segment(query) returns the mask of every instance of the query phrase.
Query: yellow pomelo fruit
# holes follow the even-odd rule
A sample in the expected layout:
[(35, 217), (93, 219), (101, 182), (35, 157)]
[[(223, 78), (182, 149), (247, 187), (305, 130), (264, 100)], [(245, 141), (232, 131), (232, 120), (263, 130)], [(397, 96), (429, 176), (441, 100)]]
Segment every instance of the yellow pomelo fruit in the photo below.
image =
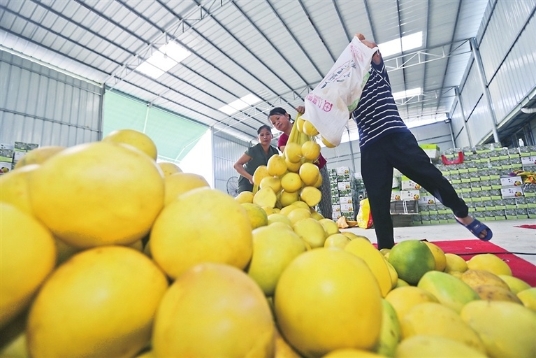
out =
[(457, 272), (458, 272), (462, 273), (468, 269), (467, 264), (467, 263), (463, 258), (458, 255), (451, 253), (445, 253), (446, 264), (445, 269), (444, 271), (448, 273)]
[(287, 224), (290, 228), (292, 225), (292, 224), (290, 220), (286, 215), (279, 213), (276, 213), (268, 215), (267, 220), (268, 218), (268, 225), (269, 225), (275, 222), (281, 222)]
[[(295, 201), (281, 208), (280, 213), (286, 216), (288, 216), (289, 213), (297, 207), (293, 205)], [(289, 194), (297, 194), (295, 193), (286, 193)]]
[(267, 170), (269, 175), (274, 176), (280, 176), (284, 174), (287, 170), (287, 166), (285, 162), (285, 157), (281, 155), (272, 155), (274, 156), (270, 157), (267, 163)]
[(344, 348), (372, 349), (379, 338), (382, 315), (381, 295), (375, 279), (367, 265), (360, 259), (340, 249), (328, 248), (318, 248), (304, 253), (295, 258), (283, 272), (276, 287), (274, 304), (276, 320), (283, 336), (294, 347), (304, 356), (315, 357), (324, 355), (335, 349)]
[(287, 157), (285, 160), (285, 161), (288, 171), (291, 172), (298, 173), (302, 163), (303, 162), (299, 161), (294, 163), (289, 161)]
[(304, 208), (300, 208), (299, 207), (295, 208), (287, 214), (287, 217), (290, 221), (292, 226), (293, 225), (300, 220), (306, 218), (310, 218), (311, 216), (310, 210)]
[(291, 230), (275, 226), (269, 226), (260, 228), (253, 230), (253, 254), (247, 270), (248, 275), (256, 281), (267, 297), (273, 295), (277, 282), (281, 274), (290, 262), (300, 254), (306, 251), (305, 243), (298, 235)]
[(326, 139), (323, 137), (322, 136), (321, 140), (324, 145), (329, 148), (335, 148), (336, 146), (331, 143)]
[(365, 350), (355, 349), (342, 348), (338, 349), (332, 351), (326, 355), (321, 358), (381, 358), (386, 356), (369, 351)]
[(235, 197), (235, 200), (240, 203), (253, 203), (254, 194), (250, 191), (244, 191), (240, 193)]
[(276, 204), (277, 200), (277, 197), (273, 190), (269, 187), (265, 187), (260, 189), (254, 194), (253, 200), (253, 204), (259, 205), (261, 207), (269, 207), (273, 208)]
[(534, 335), (536, 331), (536, 314), (522, 305), (516, 303), (501, 301), (492, 301), (478, 300), (470, 302), (464, 306), (460, 314), (461, 319), (469, 325), (480, 337), (490, 357), (536, 357), (536, 342)]
[(182, 195), (174, 202), (164, 208), (153, 225), (150, 237), (150, 248), (153, 259), (170, 277), (176, 278), (189, 268), (201, 262), (212, 262), (223, 263), (243, 269), (250, 260), (252, 253), (252, 230), (249, 218), (244, 207), (230, 196), (216, 189), (204, 188), (198, 188)]
[(309, 136), (314, 136), (318, 135), (318, 131), (314, 125), (309, 121), (308, 120), (304, 120), (303, 126), (302, 129), (303, 133), (307, 134)]
[(509, 267), (507, 263), (497, 256), (493, 254), (477, 254), (467, 261), (468, 269), (481, 270), (489, 271), (497, 275), (507, 275), (511, 276), (512, 274), (511, 268)]
[(422, 276), (427, 272), (435, 269), (435, 262), (433, 254), (424, 242), (417, 240), (407, 240), (396, 244), (390, 251), (388, 260), (396, 270), (400, 278), (412, 285), (416, 285)]
[(435, 263), (435, 270), (440, 271), (444, 271), (446, 266), (446, 259), (445, 254), (441, 248), (434, 244), (430, 242), (424, 241), (424, 242), (428, 247), (433, 255)]
[(411, 286), (408, 283), (403, 280), (399, 278), (397, 279), (399, 280), (397, 280), (395, 288), (406, 287)]
[(182, 170), (177, 164), (169, 162), (158, 162), (157, 164), (160, 169), (161, 169), (164, 176), (165, 177), (169, 176), (169, 175), (182, 172)]
[(313, 161), (317, 159), (318, 158), (320, 154), (321, 148), (319, 144), (312, 140), (309, 140), (302, 144), (301, 150), (304, 158), (309, 161)]
[(268, 172), (267, 166), (263, 165), (259, 166), (259, 168), (258, 166), (253, 175), (253, 181), (255, 185), (260, 186), (262, 179), (270, 175)]
[(509, 290), (511, 290), (505, 281), (504, 281), (498, 276), (488, 271), (480, 270), (475, 270), (469, 269), (462, 273), (460, 279), (474, 289), (478, 286), (485, 285), (491, 285), (503, 288)]
[(15, 165), (14, 169), (18, 169), (31, 164), (42, 164), (51, 157), (67, 148), (63, 146), (42, 146), (44, 147), (39, 147), (32, 150), (26, 153)]
[(54, 239), (49, 230), (33, 217), (23, 212), (14, 206), (0, 201), (0, 328), (18, 314), (28, 305), (34, 294), (45, 279), (53, 269), (56, 263), (56, 251)]
[(306, 186), (301, 190), (300, 195), (301, 200), (303, 200), (307, 205), (311, 207), (315, 206), (320, 202), (321, 198), (321, 191), (315, 187), (311, 186)]
[(299, 175), (301, 179), (305, 184), (306, 185), (311, 186), (315, 184), (320, 174), (320, 173), (318, 168), (319, 167), (312, 163), (303, 163), (300, 168), (299, 171)]
[(318, 220), (320, 224), (321, 224), (325, 231), (327, 236), (329, 236), (335, 234), (340, 233), (340, 231), (337, 224), (332, 220), (327, 218), (323, 218)]
[(283, 209), (288, 206), (291, 206), (291, 204), (299, 200), (299, 192), (297, 191), (293, 192), (289, 192), (284, 190), (281, 190), (279, 198), (279, 202), (283, 208)]
[(186, 271), (172, 284), (159, 305), (155, 320), (152, 341), (153, 351), (157, 357), (272, 357), (274, 350), (274, 326), (271, 311), (265, 296), (255, 281), (237, 268), (222, 264), (210, 263), (202, 263)]
[(377, 280), (382, 297), (385, 297), (392, 288), (391, 276), (385, 258), (369, 241), (362, 239), (356, 239), (351, 241), (345, 246), (344, 250), (357, 256), (364, 260)]
[(204, 187), (209, 187), (209, 184), (203, 176), (197, 174), (180, 172), (169, 175), (164, 178), (165, 190), (165, 198), (164, 205), (168, 205), (172, 202), (176, 200), (181, 195), (193, 189)]
[(291, 205), (294, 207), (306, 209), (310, 211), (311, 209), (309, 205), (306, 202), (300, 200), (293, 202)]
[(292, 226), (288, 224), (283, 222), (275, 221), (277, 222), (270, 223), (269, 226), (272, 226), (278, 229), (284, 229), (288, 230), (293, 231)]
[(306, 242), (313, 248), (318, 248), (323, 247), (327, 236), (321, 224), (316, 220), (312, 218), (305, 218), (296, 222), (293, 226), (294, 231)]
[(295, 122), (296, 128), (298, 131), (303, 133), (303, 125), (305, 120), (300, 116), (298, 116)]
[(402, 340), (417, 335), (428, 335), (439, 336), (455, 340), (485, 354), (486, 350), (478, 334), (468, 325), (462, 319), (456, 311), (439, 303), (433, 302), (424, 302), (413, 307), (408, 311), (400, 321), (402, 336)]
[[(313, 211), (311, 214), (311, 217), (319, 221), (325, 218), (324, 217), (324, 216), (318, 212), (317, 211)], [(330, 220), (329, 218), (328, 220)]]
[[(426, 302), (433, 302), (437, 303), (439, 302), (436, 297), (426, 290), (412, 286), (404, 286), (400, 287), (397, 287), (388, 293), (385, 298), (393, 307), (397, 314), (399, 320), (400, 322), (410, 310), (410, 309), (419, 304)], [(399, 279), (397, 283), (401, 281), (406, 282)]]
[(516, 277), (507, 275), (499, 275), (498, 277), (502, 279), (508, 286), (511, 291), (515, 294), (516, 294), (532, 287), (529, 284), (522, 280)]
[(265, 206), (261, 208), (265, 211), (266, 215), (268, 215), (272, 214), (276, 212), (274, 207)]
[(160, 301), (166, 291), (168, 283), (164, 274), (151, 260), (141, 253), (129, 248), (117, 246), (105, 246), (86, 250), (74, 256), (54, 271), (40, 290), (32, 305), (27, 325), (28, 345), (31, 355), (35, 357), (66, 357), (83, 356), (106, 357), (133, 356), (149, 343), (154, 316)]
[(29, 164), (19, 169), (14, 170), (0, 176), (0, 202), (8, 203), (16, 207), (27, 214), (33, 215), (30, 198), (28, 181), (32, 172), (39, 168), (39, 164)]
[(334, 247), (342, 249), (351, 241), (349, 238), (342, 234), (338, 233), (333, 233), (335, 234), (328, 235), (324, 243), (324, 247)]
[(370, 242), (370, 241), (367, 237), (359, 235), (356, 234), (350, 231), (343, 231), (342, 233), (351, 239), (351, 240), (360, 238), (363, 239), (364, 239)]
[(424, 358), (431, 357), (456, 357), (479, 358), (486, 358), (487, 355), (456, 340), (440, 336), (424, 334), (425, 335), (415, 335), (401, 341), (396, 349), (395, 356), (399, 358), (413, 358), (420, 357)]
[(533, 311), (536, 312), (536, 290), (535, 286), (530, 288), (526, 289), (517, 293), (517, 297), (520, 299), (524, 306)]
[(124, 144), (132, 146), (143, 152), (155, 161), (157, 157), (157, 148), (154, 142), (147, 134), (140, 132), (136, 130), (128, 129), (120, 129), (111, 132), (104, 137), (103, 137), (101, 141), (104, 142)]
[(286, 192), (293, 193), (298, 191), (302, 186), (302, 181), (300, 175), (296, 173), (291, 172), (287, 172), (281, 179), (281, 185), (284, 191)]
[(389, 270), (391, 281), (391, 286), (393, 290), (397, 285), (398, 283), (398, 274), (395, 269), (389, 262), (387, 258), (386, 257), (385, 261)]
[(320, 188), (322, 186), (323, 180), (322, 175), (319, 175), (316, 182), (312, 185), (316, 188)]
[(500, 287), (495, 285), (490, 285), (484, 284), (479, 286), (474, 287), (475, 291), (482, 300), (493, 301), (507, 301), (519, 304), (522, 304), (522, 301), (512, 292), (511, 292), (509, 288)]
[(81, 248), (115, 244), (130, 244), (140, 239), (146, 235), (164, 205), (164, 182), (160, 171), (155, 162), (137, 149), (116, 144), (103, 142), (96, 142), (75, 146), (64, 150), (50, 158), (31, 174), (29, 181), (32, 207), (35, 216), (49, 228), (54, 235), (70, 245)]
[(259, 227), (268, 225), (268, 217), (266, 213), (259, 205), (251, 203), (242, 203), (242, 205), (246, 211), (251, 224), (252, 229), (255, 229)]
[[(297, 163), (301, 162), (302, 155), (301, 150), (301, 145), (297, 143), (291, 142), (287, 142), (284, 149), (284, 154), (286, 159), (292, 163)], [(287, 162), (287, 166), (288, 168), (288, 164)]]
[(269, 177), (264, 177), (261, 181), (259, 186), (261, 189), (264, 188), (271, 188), (274, 193), (278, 193), (281, 189), (281, 180), (279, 177), (267, 176)]

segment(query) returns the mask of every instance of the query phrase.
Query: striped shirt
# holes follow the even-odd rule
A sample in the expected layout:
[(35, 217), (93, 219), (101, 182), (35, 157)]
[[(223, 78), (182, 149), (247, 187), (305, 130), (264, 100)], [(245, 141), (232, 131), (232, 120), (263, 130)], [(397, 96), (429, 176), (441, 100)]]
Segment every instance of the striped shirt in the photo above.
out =
[(399, 132), (409, 132), (409, 130), (401, 119), (394, 99), (392, 93), (389, 78), (382, 59), (380, 64), (371, 63), (370, 76), (364, 88), (357, 107), (353, 113), (353, 117), (356, 122), (358, 128), (360, 147), (362, 148), (371, 143), (388, 134)]

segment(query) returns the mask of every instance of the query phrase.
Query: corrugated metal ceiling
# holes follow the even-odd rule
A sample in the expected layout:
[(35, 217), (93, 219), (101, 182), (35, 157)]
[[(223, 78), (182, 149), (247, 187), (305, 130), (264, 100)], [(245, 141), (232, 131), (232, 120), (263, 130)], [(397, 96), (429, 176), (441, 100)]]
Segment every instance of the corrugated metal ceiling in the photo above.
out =
[[(443, 117), (450, 109), (454, 100), (454, 86), (459, 85), (471, 57), (468, 39), (477, 35), (488, 0), (187, 0), (77, 0), (65, 1), (43, 0), (0, 0), (0, 48), (24, 55), (133, 96), (246, 140), (256, 137), (256, 129), (267, 122), (267, 113), (274, 106), (283, 106), (289, 110), (303, 103), (303, 98), (324, 77), (356, 31), (380, 43), (423, 31), (424, 46), (400, 56), (385, 57), (394, 92), (421, 87), (424, 95), (398, 101), (401, 114), (408, 123)], [(192, 55), (156, 80), (136, 71), (136, 67), (167, 41), (175, 41), (191, 51)], [(229, 117), (218, 109), (222, 106), (250, 93), (256, 94), (263, 101)], [(356, 126), (349, 122), (352, 138)]]

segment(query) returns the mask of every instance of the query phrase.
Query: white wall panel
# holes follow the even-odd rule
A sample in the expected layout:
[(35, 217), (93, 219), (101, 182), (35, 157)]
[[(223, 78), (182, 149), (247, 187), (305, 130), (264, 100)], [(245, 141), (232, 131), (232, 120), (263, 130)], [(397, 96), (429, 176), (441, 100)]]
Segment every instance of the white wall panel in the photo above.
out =
[(16, 141), (35, 143), (41, 146), (48, 145), (72, 146), (78, 144), (99, 140), (101, 136), (102, 104), (102, 88), (92, 84), (82, 81), (0, 50), (0, 143), (12, 144)]
[(227, 193), (227, 182), (229, 178), (240, 176), (233, 167), (234, 163), (240, 158), (250, 145), (250, 143), (241, 140), (222, 132), (213, 133), (213, 149), (214, 183), (214, 188), (221, 190)]

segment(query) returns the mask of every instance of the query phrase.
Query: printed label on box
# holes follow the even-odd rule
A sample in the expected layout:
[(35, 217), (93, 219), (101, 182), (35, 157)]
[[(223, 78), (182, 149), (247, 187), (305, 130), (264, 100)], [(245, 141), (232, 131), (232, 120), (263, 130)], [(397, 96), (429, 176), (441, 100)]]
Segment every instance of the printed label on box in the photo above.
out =
[(401, 200), (419, 200), (420, 196), (420, 191), (418, 190), (401, 190), (400, 192), (400, 196)]
[(349, 203), (351, 204), (342, 204), (342, 203), (340, 204), (341, 212), (348, 212), (352, 211), (353, 213), (353, 204)]
[(505, 187), (510, 186), (521, 186), (522, 184), (522, 178), (519, 176), (511, 176), (513, 177), (508, 177), (500, 178), (500, 182), (501, 186)]
[(342, 181), (344, 182), (339, 182), (337, 183), (338, 187), (338, 190), (346, 190), (351, 189), (350, 182), (348, 181)]
[(339, 200), (340, 204), (351, 204), (352, 202), (352, 197), (350, 196), (342, 196), (338, 198), (340, 199)]
[(503, 198), (519, 197), (524, 195), (521, 187), (508, 187), (506, 188), (502, 188), (501, 190), (501, 194)]

